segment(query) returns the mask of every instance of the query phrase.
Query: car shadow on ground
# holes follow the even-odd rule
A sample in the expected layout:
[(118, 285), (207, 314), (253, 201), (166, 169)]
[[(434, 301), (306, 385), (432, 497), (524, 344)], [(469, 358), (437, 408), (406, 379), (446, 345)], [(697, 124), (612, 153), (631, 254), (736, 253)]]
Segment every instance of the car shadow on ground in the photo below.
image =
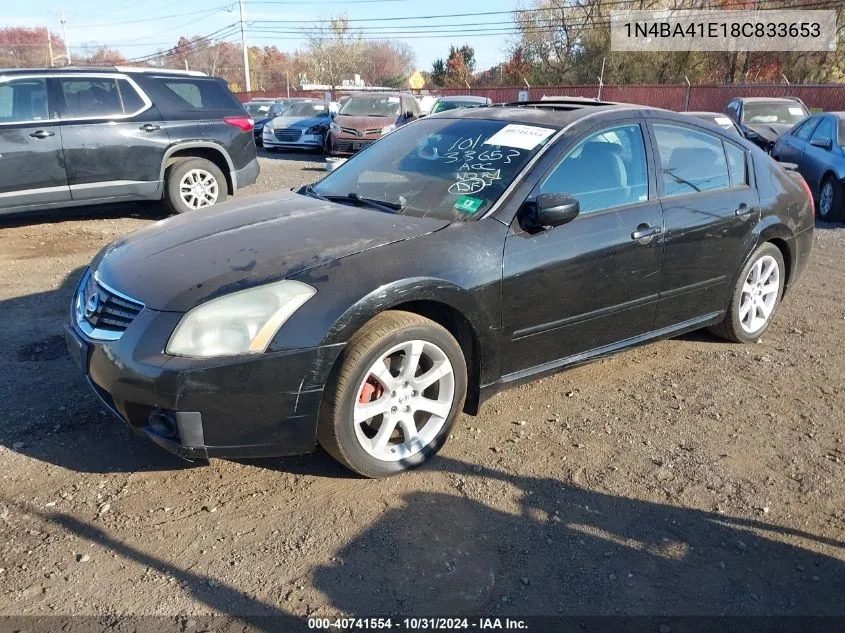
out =
[[(426, 469), (446, 475), (455, 490), (448, 493), (419, 490), (404, 493), (398, 502), (331, 556), (321, 557), (331, 562), (308, 571), (309, 582), (331, 605), (318, 615), (352, 614), (357, 616), (530, 615), (647, 615), (672, 624), (671, 618), (687, 615), (842, 615), (845, 610), (841, 597), (845, 591), (845, 543), (762, 521), (606, 494), (555, 478), (518, 475), (498, 469), (481, 469), (456, 459), (436, 456)], [(123, 557), (176, 578), (194, 598), (213, 611), (234, 617), (271, 616), (270, 622), (250, 621), (256, 630), (296, 630), (304, 623), (275, 603), (244, 594), (243, 589), (185, 569), (140, 550), (71, 515), (47, 512), (9, 500), (7, 503)], [(275, 587), (269, 578), (266, 594), (285, 593), (287, 587)], [(486, 497), (509, 509), (505, 512), (479, 500)], [(267, 539), (280, 538), (266, 524)], [(641, 630), (657, 631), (657, 623)]]
[(268, 150), (263, 148), (259, 148), (259, 157), (268, 160), (302, 163), (309, 164), (305, 167), (300, 167), (301, 170), (315, 172), (325, 172), (326, 155), (322, 151), (306, 150)]
[(40, 210), (0, 215), (0, 229), (43, 224), (51, 224), (72, 221), (133, 218), (160, 220), (169, 216), (173, 213), (164, 202), (129, 203), (94, 205), (47, 210)]

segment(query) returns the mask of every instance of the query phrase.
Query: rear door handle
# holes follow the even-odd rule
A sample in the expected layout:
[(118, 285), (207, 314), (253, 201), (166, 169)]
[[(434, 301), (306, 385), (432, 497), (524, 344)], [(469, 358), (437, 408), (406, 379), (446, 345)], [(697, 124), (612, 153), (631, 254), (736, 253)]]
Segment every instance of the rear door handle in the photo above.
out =
[(29, 135), (30, 137), (38, 139), (43, 139), (54, 136), (56, 134), (51, 131), (41, 130), (37, 130)]
[(735, 211), (735, 216), (745, 216), (749, 214), (754, 212), (754, 208), (745, 203), (741, 203)]
[(643, 240), (659, 234), (663, 231), (660, 226), (652, 226), (646, 223), (644, 223), (639, 225), (635, 231), (631, 235), (631, 240)]
[(152, 132), (160, 129), (160, 127), (159, 126), (147, 123), (140, 127), (140, 129), (146, 132)]

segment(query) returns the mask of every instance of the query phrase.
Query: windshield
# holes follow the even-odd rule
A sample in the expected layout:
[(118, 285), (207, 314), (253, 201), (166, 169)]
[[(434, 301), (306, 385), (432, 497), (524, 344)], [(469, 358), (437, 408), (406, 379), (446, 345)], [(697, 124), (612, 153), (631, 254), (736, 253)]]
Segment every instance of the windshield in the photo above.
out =
[(311, 117), (316, 116), (327, 111), (327, 105), (323, 102), (296, 102), (289, 106), (284, 112), (284, 116), (289, 117)]
[(273, 105), (272, 103), (262, 103), (248, 103), (244, 105), (245, 109), (252, 117), (256, 117), (261, 118), (266, 117), (270, 112)]
[(746, 124), (794, 124), (798, 122), (809, 115), (804, 106), (797, 102), (786, 102), (788, 103), (776, 102), (767, 103), (746, 103), (743, 107), (742, 122)]
[(478, 102), (464, 101), (440, 101), (435, 104), (431, 114), (454, 109), (471, 108), (480, 107), (484, 104)]
[(433, 118), (420, 120), (396, 130), (353, 157), (314, 186), (313, 191), (319, 195), (345, 197), (351, 194), (397, 206), (401, 214), (463, 222), (484, 215), (500, 197), (532, 157), (545, 146), (557, 131), (555, 127), (511, 124), (505, 121), (470, 119)]
[(400, 113), (400, 97), (396, 96), (380, 95), (356, 95), (349, 98), (341, 107), (339, 111), (340, 115), (359, 116), (394, 117)]

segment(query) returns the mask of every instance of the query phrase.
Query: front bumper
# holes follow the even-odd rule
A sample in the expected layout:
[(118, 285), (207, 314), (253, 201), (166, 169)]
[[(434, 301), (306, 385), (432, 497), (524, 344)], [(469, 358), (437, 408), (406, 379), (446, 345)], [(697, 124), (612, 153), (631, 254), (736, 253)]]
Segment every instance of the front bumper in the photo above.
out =
[(348, 156), (364, 149), (382, 137), (379, 135), (372, 135), (361, 137), (343, 132), (330, 131), (327, 142), (327, 152), (333, 156)]
[[(284, 140), (280, 140), (275, 133), (265, 129), (262, 135), (262, 143), (265, 148), (307, 149), (322, 149), (324, 145), (324, 138), (322, 134), (307, 134), (303, 130), (297, 138), (292, 134), (284, 135)], [(287, 130), (282, 131), (287, 133)]]
[(201, 459), (213, 457), (262, 457), (309, 453), (315, 448), (317, 419), (324, 386), (330, 370), (343, 346), (338, 345), (220, 359), (191, 359), (167, 356), (160, 351), (181, 316), (176, 313), (158, 312), (144, 308), (117, 341), (95, 341), (86, 337), (74, 323), (74, 315), (64, 329), (70, 355), (81, 369), (92, 389), (108, 410), (125, 422), (135, 432), (144, 435), (162, 447), (186, 459)]

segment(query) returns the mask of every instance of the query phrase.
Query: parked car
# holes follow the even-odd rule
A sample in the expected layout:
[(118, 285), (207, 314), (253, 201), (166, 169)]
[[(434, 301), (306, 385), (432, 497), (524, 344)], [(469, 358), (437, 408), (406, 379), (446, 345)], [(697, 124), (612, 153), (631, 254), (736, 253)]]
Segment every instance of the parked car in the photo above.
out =
[(116, 67), (111, 69), (55, 68), (40, 70), (0, 70), (0, 213), (128, 201), (165, 199), (174, 212), (181, 212), (215, 205), (257, 179), (259, 171), (252, 131), (253, 122), (222, 79), (209, 77), (195, 72)]
[(469, 95), (465, 96), (454, 96), (440, 97), (433, 106), (430, 113), (433, 114), (454, 109), (484, 107), (492, 104), (492, 100), (488, 97), (472, 96)]
[(437, 102), (438, 98), (432, 95), (416, 95), (415, 99), (416, 98), (420, 108), (421, 117), (430, 114), (434, 105)]
[(254, 100), (244, 104), (245, 111), (253, 117), (254, 121), (254, 126), (253, 130), (255, 141), (258, 146), (262, 146), (262, 136), (264, 124), (269, 120), (282, 115), (287, 107), (294, 101), (294, 99)]
[(262, 139), (264, 147), (269, 150), (273, 150), (281, 148), (296, 149), (323, 149), (330, 122), (333, 115), (331, 105), (322, 100), (312, 99), (302, 99), (290, 105), (283, 114), (269, 121), (264, 125)]
[(778, 160), (797, 165), (797, 170), (807, 182), (814, 196), (819, 217), (828, 222), (845, 220), (845, 112), (828, 112), (814, 115), (797, 125), (778, 140), (772, 151), (772, 156)]
[(316, 441), (352, 470), (375, 478), (422, 464), (444, 445), (460, 412), (477, 413), (480, 403), (501, 389), (640, 344), (704, 327), (731, 341), (755, 342), (770, 326), (781, 300), (808, 265), (814, 221), (809, 190), (799, 175), (787, 172), (750, 142), (679, 113), (622, 104), (563, 100), (450, 111), (400, 127), (311, 186), (238, 202), (196, 219), (170, 218), (123, 237), (97, 255), (78, 283), (66, 332), (69, 350), (106, 406), (137, 431), (167, 449), (188, 458), (293, 454), (311, 451)]
[(713, 124), (742, 138), (743, 134), (738, 125), (730, 118), (721, 113), (701, 111), (697, 112), (685, 112), (685, 114), (695, 117)]
[(800, 99), (792, 97), (778, 98), (747, 98), (734, 98), (726, 106), (725, 113), (737, 123), (744, 136), (768, 153), (780, 135), (792, 128), (796, 123), (809, 116), (809, 112), (804, 104)]
[(350, 96), (348, 100), (341, 105), (337, 115), (330, 126), (327, 142), (327, 152), (331, 155), (349, 155), (366, 147), (398, 127), (417, 119), (421, 113), (416, 99), (411, 94), (397, 93), (358, 93)]

